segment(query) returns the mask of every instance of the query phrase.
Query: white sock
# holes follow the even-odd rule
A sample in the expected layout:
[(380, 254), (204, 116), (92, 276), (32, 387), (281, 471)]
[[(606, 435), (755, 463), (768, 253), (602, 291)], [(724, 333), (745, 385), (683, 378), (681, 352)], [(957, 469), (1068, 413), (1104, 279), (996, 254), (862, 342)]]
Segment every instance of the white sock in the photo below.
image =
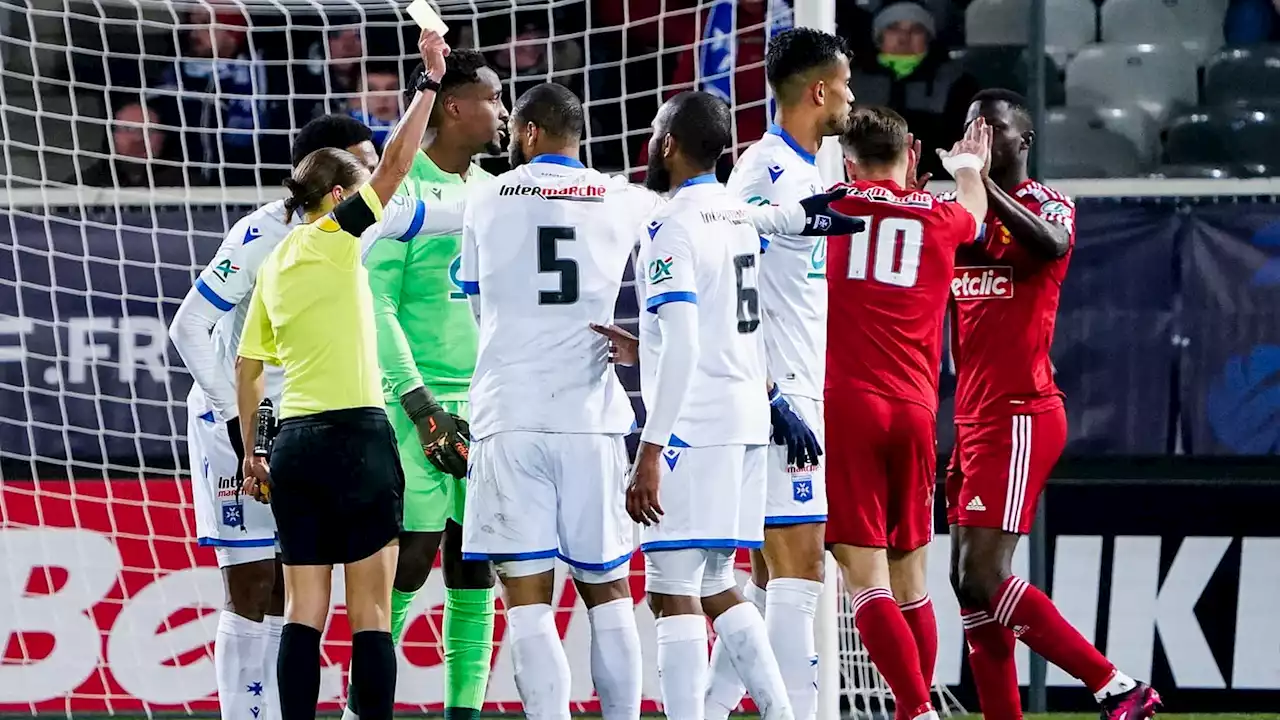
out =
[(266, 640), (264, 654), (264, 671), (266, 679), (266, 704), (264, 716), (267, 720), (280, 720), (281, 716), (277, 678), (277, 663), (284, 621), (282, 616), (266, 615), (263, 620), (266, 631)]
[[(711, 679), (707, 689), (705, 710), (706, 720), (726, 720), (740, 705), (746, 689), (733, 664), (732, 658), (728, 655), (721, 640), (717, 637), (712, 649), (710, 664)], [(763, 617), (766, 606), (766, 591), (749, 581), (744, 590), (745, 599), (754, 605)]]
[(725, 648), (760, 713), (762, 720), (794, 720), (794, 715), (778, 665), (770, 646), (764, 621), (752, 604), (744, 602), (734, 606), (719, 616), (713, 623), (719, 640), (723, 640)]
[(601, 704), (601, 715), (604, 720), (631, 720), (640, 716), (643, 669), (640, 640), (635, 619), (634, 603), (630, 597), (625, 597), (588, 609), (588, 615), (592, 633), (590, 656), (591, 675)]
[(359, 716), (355, 713), (348, 707), (344, 707), (343, 712), (340, 720), (359, 720)]
[(570, 684), (570, 671), (567, 657), (555, 625), (553, 610), (547, 603), (507, 608), (506, 615), (513, 657), (516, 683), (526, 717), (532, 720), (569, 720)]
[(703, 695), (705, 691), (708, 667), (706, 617), (700, 615), (678, 615), (659, 618), (655, 621), (658, 675), (664, 714), (670, 720), (703, 720)]
[(764, 618), (770, 645), (776, 658), (796, 720), (811, 720), (815, 717), (818, 694), (818, 657), (815, 646), (814, 625), (817, 606), (823, 585), (819, 582), (796, 578), (780, 578), (769, 581), (767, 589), (767, 612)]
[(254, 720), (262, 715), (267, 700), (263, 661), (267, 639), (266, 629), (263, 623), (253, 621), (224, 610), (220, 615), (215, 638), (214, 651), (215, 672), (222, 720)]
[(911, 720), (939, 720), (938, 712), (934, 711), (929, 711), (919, 715)]
[(1116, 670), (1109, 681), (1095, 695), (1095, 699), (1100, 703), (1106, 700), (1107, 698), (1127, 692), (1136, 686), (1136, 682), (1132, 678), (1117, 670)]

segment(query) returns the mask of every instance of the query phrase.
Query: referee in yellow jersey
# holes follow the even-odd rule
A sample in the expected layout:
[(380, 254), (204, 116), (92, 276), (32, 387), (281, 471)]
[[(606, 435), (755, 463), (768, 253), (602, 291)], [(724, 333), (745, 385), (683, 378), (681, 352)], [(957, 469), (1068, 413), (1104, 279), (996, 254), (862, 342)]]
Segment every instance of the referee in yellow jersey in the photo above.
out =
[[(391, 720), (398, 666), (390, 633), (390, 595), (397, 561), (404, 478), (382, 399), (371, 294), (362, 260), (360, 236), (377, 221), (406, 174), (423, 139), (449, 48), (438, 34), (424, 31), (418, 43), (426, 69), (411, 105), (389, 139), (382, 160), (371, 175), (349, 152), (331, 149), (318, 150), (299, 163), (287, 185), (292, 194), (286, 205), (289, 213), (302, 212), (305, 224), (290, 232), (260, 269), (239, 348), (237, 392), (245, 448), (252, 447), (256, 430), (256, 409), (264, 393), (263, 361), (283, 366), (286, 378), (279, 414), (282, 422), (268, 463), (251, 456), (245, 462), (246, 491), (260, 493), (265, 483), (277, 523), (286, 592), (285, 622), (278, 659), (277, 674), (282, 720), (314, 720), (319, 691), (321, 634), (328, 614), (333, 564), (344, 565), (347, 611), (352, 633), (352, 686), (361, 699), (362, 720)], [(465, 444), (452, 417), (435, 407), (427, 408), (441, 444), (465, 456)]]

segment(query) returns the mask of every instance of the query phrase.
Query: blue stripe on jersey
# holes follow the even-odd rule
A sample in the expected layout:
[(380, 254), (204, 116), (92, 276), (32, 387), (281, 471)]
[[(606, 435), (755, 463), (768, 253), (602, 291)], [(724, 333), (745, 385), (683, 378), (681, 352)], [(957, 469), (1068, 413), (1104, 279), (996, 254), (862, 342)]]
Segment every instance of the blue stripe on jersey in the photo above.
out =
[(209, 537), (201, 537), (197, 539), (198, 546), (227, 547), (237, 548), (254, 547), (262, 547), (273, 546), (276, 542), (276, 538), (238, 539), (231, 539), (227, 540)]
[(409, 227), (397, 240), (404, 242), (411, 240), (415, 237), (421, 229), (424, 221), (426, 211), (426, 207), (422, 200), (415, 200), (416, 204), (413, 217)]
[(649, 298), (646, 304), (646, 309), (652, 313), (657, 313), (658, 308), (665, 304), (673, 302), (688, 302), (697, 305), (697, 297), (695, 292), (687, 291), (674, 291), (659, 294), (653, 297)]
[(553, 558), (557, 557), (558, 551), (554, 549), (521, 553), (503, 554), (479, 553), (463, 553), (463, 559), (470, 561), (511, 562), (525, 560)]
[(480, 290), (478, 282), (472, 281), (460, 281), (460, 288), (463, 293), (467, 295), (480, 295)]
[(765, 527), (775, 527), (814, 523), (826, 523), (828, 515), (822, 515), (798, 516), (770, 516), (765, 518)]
[(231, 311), (236, 305), (223, 299), (201, 278), (197, 278), (194, 287), (206, 300), (216, 308), (225, 312)]
[(777, 125), (771, 125), (766, 132), (770, 133), (779, 137), (806, 162), (811, 165), (816, 165), (816, 156), (805, 149), (784, 129)]
[(595, 572), (606, 572), (615, 568), (629, 561), (635, 551), (629, 551), (621, 556), (612, 560), (602, 563), (588, 563), (575, 560), (561, 553), (558, 553), (558, 558), (567, 564), (577, 569)]
[(541, 163), (554, 164), (581, 169), (586, 167), (577, 158), (556, 154), (542, 154), (532, 158), (529, 162), (534, 164)]
[(760, 244), (760, 250), (762, 253), (766, 251), (770, 245), (770, 241), (763, 236), (759, 236)]
[(672, 433), (668, 443), (668, 447), (679, 448), (687, 448), (692, 447), (687, 443)]
[(706, 539), (697, 538), (693, 539), (686, 539), (655, 541), (641, 544), (640, 548), (642, 552), (660, 551), (695, 548), (710, 549), (736, 549), (740, 548), (753, 549), (761, 547), (763, 543), (759, 541), (746, 541), (728, 538)]
[(199, 419), (207, 422), (212, 423), (216, 421), (215, 415), (212, 410), (210, 410), (198, 416)]

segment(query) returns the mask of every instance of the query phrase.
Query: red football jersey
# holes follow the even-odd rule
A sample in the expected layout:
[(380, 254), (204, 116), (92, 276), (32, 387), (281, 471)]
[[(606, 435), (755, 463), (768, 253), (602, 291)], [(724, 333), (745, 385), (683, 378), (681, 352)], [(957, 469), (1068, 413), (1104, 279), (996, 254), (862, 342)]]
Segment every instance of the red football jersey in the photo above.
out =
[(941, 200), (928, 193), (904, 190), (895, 183), (859, 181), (851, 185), (849, 194), (832, 206), (841, 212), (865, 220), (866, 228), (854, 236), (828, 237), (826, 274), (829, 291), (826, 385), (827, 390), (862, 390), (937, 408), (943, 320), (947, 305), (958, 246), (972, 242), (978, 232), (973, 218), (960, 204)]
[[(972, 423), (1020, 414), (1032, 414), (1062, 405), (1062, 393), (1055, 384), (1050, 356), (1062, 282), (1066, 274), (1072, 250), (1059, 259), (1046, 260), (1020, 245), (992, 212), (987, 215), (983, 241), (963, 248), (958, 252), (951, 289), (953, 298), (952, 351), (957, 374), (955, 422)], [(1073, 250), (1075, 239), (1075, 206), (1069, 198), (1033, 180), (1025, 181), (1012, 193), (1020, 203), (1043, 218), (1068, 229)]]

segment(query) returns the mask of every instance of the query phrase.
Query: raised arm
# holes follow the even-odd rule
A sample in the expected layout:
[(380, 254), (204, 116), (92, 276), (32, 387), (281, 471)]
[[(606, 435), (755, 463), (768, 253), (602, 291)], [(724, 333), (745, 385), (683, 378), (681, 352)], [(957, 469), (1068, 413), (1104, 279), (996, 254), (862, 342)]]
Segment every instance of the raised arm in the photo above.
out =
[(439, 82), (445, 73), (444, 57), (448, 54), (449, 48), (440, 35), (431, 31), (423, 30), (418, 45), (425, 67), (424, 84), (419, 87), (405, 114), (393, 130), (385, 145), (382, 159), (374, 171), (370, 184), (384, 206), (388, 204), (410, 170), (423, 140), (436, 96)]
[(969, 125), (963, 138), (955, 143), (950, 151), (937, 150), (945, 170), (953, 176), (956, 183), (955, 200), (974, 217), (975, 227), (982, 227), (988, 208), (988, 192), (983, 183), (991, 183), (986, 173), (990, 163), (990, 149), (992, 133), (990, 128), (980, 116)]
[(982, 179), (985, 187), (985, 194), (995, 215), (1009, 231), (1015, 241), (1046, 260), (1052, 260), (1064, 257), (1070, 249), (1071, 233), (1067, 227), (1044, 217), (1019, 202), (996, 184), (989, 176)]

